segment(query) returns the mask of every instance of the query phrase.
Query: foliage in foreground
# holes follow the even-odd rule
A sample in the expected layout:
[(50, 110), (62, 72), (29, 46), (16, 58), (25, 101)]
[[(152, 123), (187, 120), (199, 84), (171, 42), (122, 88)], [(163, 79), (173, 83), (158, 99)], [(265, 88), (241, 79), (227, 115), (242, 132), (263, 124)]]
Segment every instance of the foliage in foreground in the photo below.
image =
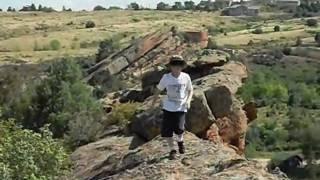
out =
[(46, 124), (50, 124), (50, 129), (53, 133), (54, 137), (60, 138), (66, 136), (73, 147), (84, 144), (94, 140), (101, 127), (102, 111), (101, 104), (93, 97), (91, 88), (82, 81), (82, 75), (81, 68), (76, 63), (69, 60), (61, 60), (53, 63), (48, 70), (46, 77), (38, 82), (28, 86), (26, 91), (19, 97), (8, 108), (7, 106), (5, 115), (9, 118), (13, 118), (25, 128), (38, 131)]
[(116, 124), (120, 126), (122, 128), (126, 128), (127, 124), (128, 126), (129, 124), (133, 118), (139, 106), (139, 104), (137, 103), (125, 103), (116, 105), (115, 106), (111, 113), (109, 118), (108, 119), (108, 123), (109, 125)]
[(308, 162), (308, 167), (302, 170), (306, 177), (315, 179), (317, 173), (313, 160), (319, 158), (320, 154), (320, 148), (319, 146), (320, 140), (317, 134), (320, 130), (320, 95), (319, 76), (320, 71), (316, 64), (301, 63), (288, 66), (285, 64), (279, 65), (275, 65), (271, 67), (260, 66), (256, 67), (255, 71), (244, 86), (239, 92), (240, 96), (246, 101), (256, 101), (260, 107), (257, 120), (251, 124), (246, 137), (247, 144), (246, 154), (252, 157), (259, 154), (259, 152), (269, 152), (276, 153), (284, 151), (288, 152), (302, 152)]
[(31, 180), (46, 180), (57, 179), (67, 173), (70, 165), (67, 152), (63, 147), (62, 144), (52, 138), (52, 134), (47, 127), (43, 128), (40, 133), (35, 133), (30, 130), (26, 130), (16, 126), (13, 121), (0, 121), (0, 179), (7, 180), (22, 180), (26, 179)]

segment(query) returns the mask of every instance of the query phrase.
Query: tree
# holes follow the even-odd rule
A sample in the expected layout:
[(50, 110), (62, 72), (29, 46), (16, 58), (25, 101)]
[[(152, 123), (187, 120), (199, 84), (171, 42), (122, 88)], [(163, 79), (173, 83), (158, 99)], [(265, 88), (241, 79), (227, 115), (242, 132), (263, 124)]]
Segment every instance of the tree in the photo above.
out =
[(10, 5), (7, 10), (7, 12), (12, 12), (12, 7)]
[(165, 2), (161, 2), (157, 4), (157, 10), (166, 10), (170, 9), (170, 8), (169, 4), (163, 3)]
[(121, 8), (117, 6), (111, 6), (107, 9), (112, 10), (120, 10)]
[(184, 4), (186, 10), (194, 10), (196, 7), (194, 2), (192, 1), (185, 1)]
[(319, 173), (319, 169), (316, 166), (318, 165), (313, 164), (313, 161), (320, 158), (320, 137), (318, 134), (320, 130), (320, 124), (318, 121), (317, 123), (313, 123), (306, 128), (300, 130), (299, 133), (300, 139), (302, 144), (301, 148), (303, 153), (306, 158), (308, 166), (309, 177), (312, 179), (317, 179), (320, 177), (316, 175)]
[(35, 180), (46, 179), (59, 179), (66, 174), (70, 166), (68, 155), (62, 144), (52, 138), (52, 134), (47, 127), (42, 129), (40, 133), (35, 133), (32, 131), (23, 129), (15, 125), (13, 121), (1, 120), (0, 123), (0, 161), (0, 179), (7, 180), (12, 180), (31, 179)]
[(93, 10), (96, 11), (101, 11), (106, 10), (106, 8), (102, 6), (98, 5), (96, 6), (95, 6)]
[(67, 8), (64, 6), (63, 5), (62, 11), (66, 11), (71, 12), (73, 10), (71, 8)]
[(44, 12), (50, 13), (51, 12), (55, 12), (56, 10), (51, 7), (49, 7), (43, 6), (41, 11)]
[(183, 10), (184, 8), (181, 2), (175, 2), (173, 6), (172, 7), (173, 10)]
[(35, 4), (32, 3), (30, 7), (30, 10), (33, 11), (37, 11), (37, 9), (35, 5)]
[(139, 4), (135, 2), (134, 2), (130, 3), (130, 4), (128, 8), (131, 9), (135, 10), (139, 10), (140, 8)]
[(320, 45), (320, 32), (317, 32), (315, 36), (315, 41), (318, 45), (319, 47)]
[(38, 11), (42, 11), (42, 6), (43, 5), (39, 4), (38, 9)]
[(65, 59), (52, 63), (47, 72), (47, 78), (45, 78), (39, 82), (35, 82), (33, 86), (29, 86), (15, 101), (10, 106), (5, 114), (9, 118), (15, 118), (25, 128), (34, 130), (38, 132), (46, 124), (50, 124), (50, 129), (53, 133), (54, 137), (67, 137), (68, 142), (73, 146), (81, 145), (95, 140), (96, 136), (100, 131), (102, 118), (102, 108), (100, 103), (93, 96), (91, 88), (84, 83), (82, 79), (83, 77), (80, 67), (75, 62)]
[(274, 32), (279, 32), (280, 30), (280, 26), (278, 25), (274, 27)]

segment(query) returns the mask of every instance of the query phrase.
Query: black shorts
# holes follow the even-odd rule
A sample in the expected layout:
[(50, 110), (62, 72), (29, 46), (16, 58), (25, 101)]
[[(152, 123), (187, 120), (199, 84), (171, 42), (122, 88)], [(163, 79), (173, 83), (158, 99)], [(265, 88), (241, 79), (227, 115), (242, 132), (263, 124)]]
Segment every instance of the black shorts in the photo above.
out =
[(161, 132), (162, 137), (172, 137), (174, 133), (178, 135), (183, 134), (185, 129), (185, 119), (186, 113), (184, 112), (172, 112), (164, 110), (163, 111), (163, 119), (162, 123)]

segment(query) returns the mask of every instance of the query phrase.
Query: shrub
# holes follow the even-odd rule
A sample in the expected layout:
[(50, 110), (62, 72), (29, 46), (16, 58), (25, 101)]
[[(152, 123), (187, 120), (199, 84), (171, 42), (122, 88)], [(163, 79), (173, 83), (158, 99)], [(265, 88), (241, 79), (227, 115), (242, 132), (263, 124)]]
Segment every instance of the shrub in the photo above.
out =
[(268, 72), (259, 72), (252, 75), (244, 86), (240, 88), (238, 93), (239, 93), (245, 102), (249, 102), (253, 100), (259, 101), (260, 102), (264, 102), (264, 104), (271, 104), (275, 102), (281, 102), (285, 103), (287, 102), (289, 97), (287, 88), (278, 78), (278, 77)]
[(317, 32), (315, 36), (315, 41), (318, 45), (319, 47), (320, 45), (320, 32)]
[(50, 46), (51, 50), (55, 50), (55, 51), (60, 49), (61, 47), (61, 45), (59, 41), (57, 40), (51, 40), (50, 42)]
[(274, 27), (274, 32), (279, 32), (280, 30), (280, 26), (278, 25)]
[(263, 32), (262, 28), (258, 28), (256, 29), (251, 33), (256, 34), (263, 34)]
[(207, 27), (208, 33), (208, 34), (213, 36), (218, 34), (222, 32), (220, 31), (224, 29), (214, 26), (209, 26)]
[(293, 50), (289, 47), (284, 47), (282, 51), (284, 53), (282, 54), (289, 55), (290, 55), (292, 51)]
[(109, 118), (108, 119), (107, 124), (110, 125), (116, 124), (123, 128), (124, 129), (130, 122), (133, 118), (136, 112), (139, 105), (138, 103), (125, 103), (123, 104), (118, 104), (114, 106), (114, 108), (111, 113)]
[(301, 46), (303, 43), (301, 37), (297, 37), (296, 44), (296, 46)]
[(94, 28), (96, 25), (94, 21), (89, 20), (89, 22), (88, 20), (85, 24), (85, 28)]
[(80, 48), (84, 48), (97, 47), (99, 43), (100, 42), (95, 41), (87, 42), (88, 41), (84, 41), (80, 43)]
[(46, 179), (58, 179), (66, 174), (69, 167), (68, 155), (66, 151), (60, 143), (52, 138), (52, 134), (47, 127), (41, 130), (41, 133), (35, 133), (30, 130), (25, 130), (18, 127), (11, 121), (0, 121), (0, 170), (0, 179), (7, 180), (31, 179), (35, 180)]
[(318, 21), (315, 19), (308, 19), (307, 22), (307, 26), (314, 27), (318, 25)]
[(250, 46), (254, 45), (254, 44), (253, 40), (250, 40), (247, 45)]
[(95, 6), (93, 10), (96, 11), (101, 11), (106, 10), (106, 8), (100, 5), (96, 5), (98, 6)]
[(218, 45), (216, 41), (214, 40), (212, 39), (214, 38), (209, 38), (207, 46), (207, 49), (218, 49)]
[(70, 48), (74, 50), (75, 49), (77, 49), (77, 43), (73, 42), (72, 42), (70, 46)]
[(120, 44), (119, 39), (115, 38), (111, 38), (113, 39), (108, 39), (104, 40), (99, 43), (99, 47), (98, 52), (96, 56), (97, 56), (96, 58), (98, 62), (109, 56), (109, 55), (113, 53), (120, 48)]
[(132, 18), (132, 21), (135, 22), (140, 22), (141, 20), (137, 18)]
[(7, 113), (7, 116), (14, 118), (26, 128), (38, 131), (46, 124), (51, 124), (50, 129), (53, 133), (55, 137), (61, 137), (68, 135), (69, 142), (74, 146), (80, 145), (95, 140), (95, 136), (101, 127), (100, 123), (102, 119), (102, 108), (100, 104), (93, 96), (91, 90), (82, 80), (83, 76), (79, 66), (70, 60), (63, 60), (52, 63), (48, 70), (48, 76), (39, 82), (35, 83), (26, 90), (9, 108), (11, 111)]

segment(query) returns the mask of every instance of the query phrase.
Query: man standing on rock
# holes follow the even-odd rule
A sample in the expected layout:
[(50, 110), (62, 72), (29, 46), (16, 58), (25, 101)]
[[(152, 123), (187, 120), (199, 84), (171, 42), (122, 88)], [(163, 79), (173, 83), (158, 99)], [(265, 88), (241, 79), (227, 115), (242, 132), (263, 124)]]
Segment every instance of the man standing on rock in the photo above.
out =
[(175, 133), (177, 136), (178, 145), (180, 154), (185, 154), (185, 149), (183, 141), (183, 137), (185, 121), (186, 113), (190, 106), (193, 94), (193, 89), (191, 80), (190, 76), (186, 73), (181, 71), (186, 67), (186, 63), (182, 57), (178, 55), (173, 55), (170, 59), (169, 67), (171, 72), (166, 74), (165, 73), (157, 86), (154, 98), (153, 105), (154, 105), (159, 96), (161, 91), (166, 90), (166, 96), (163, 100), (162, 104), (163, 114), (163, 118), (161, 130), (161, 134), (166, 140), (170, 149), (169, 159), (175, 159), (177, 152), (174, 146), (173, 134)]

